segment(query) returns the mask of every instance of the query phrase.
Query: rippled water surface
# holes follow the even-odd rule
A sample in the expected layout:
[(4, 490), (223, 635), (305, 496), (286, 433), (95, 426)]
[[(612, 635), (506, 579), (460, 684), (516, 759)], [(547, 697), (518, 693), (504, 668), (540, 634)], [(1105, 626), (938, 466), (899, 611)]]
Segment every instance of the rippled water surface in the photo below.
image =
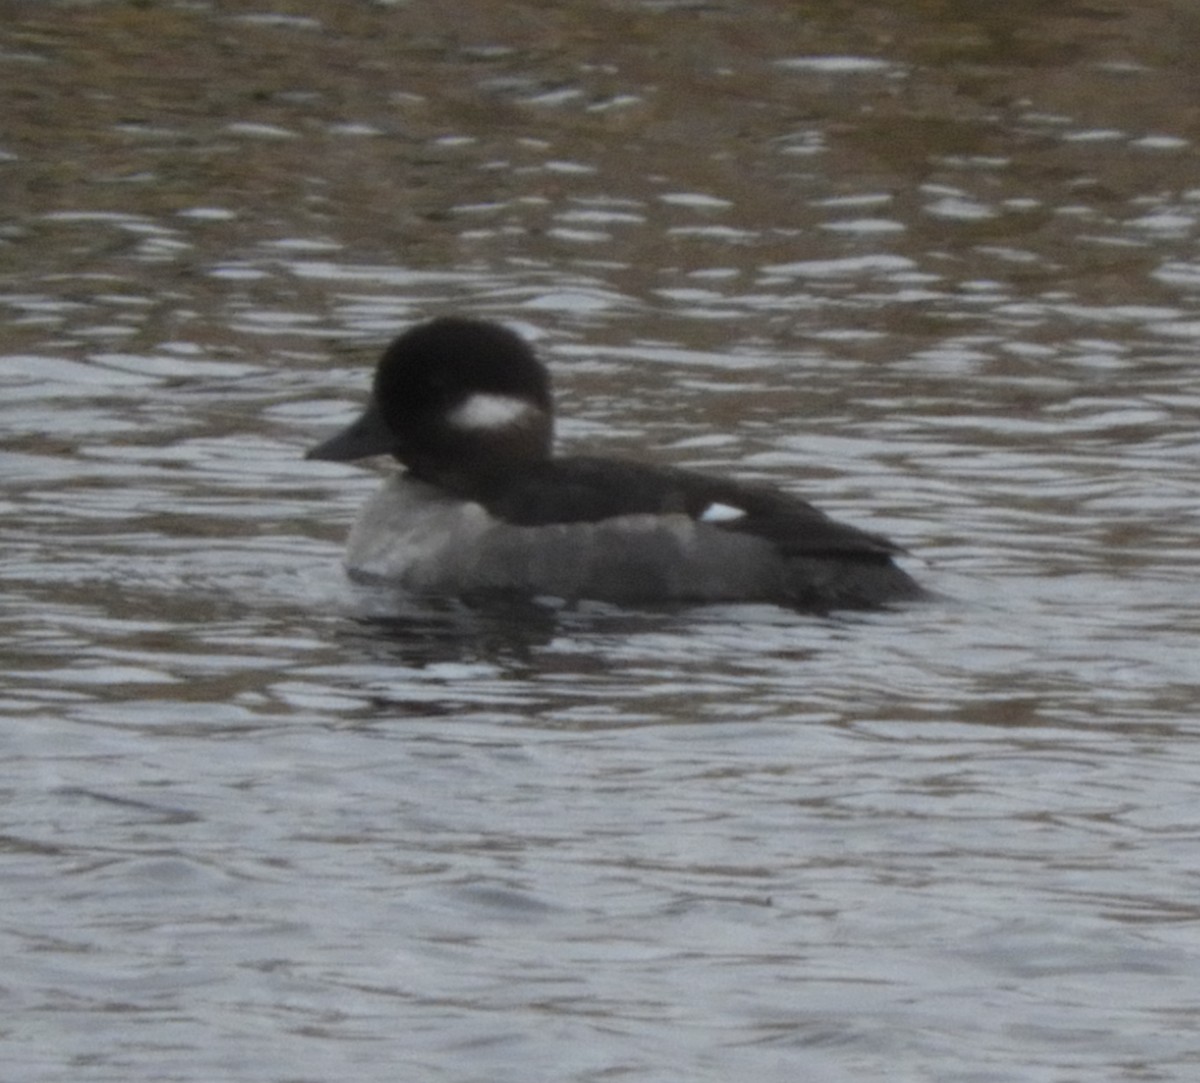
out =
[[(1001, 5), (713, 3), (0, 3), (0, 77), (11, 103), (0, 140), (0, 388), (3, 794), (0, 930), (5, 1081), (601, 1081), (1187, 1081), (1200, 1073), (1200, 563), (1196, 544), (1200, 462), (1200, 164), (1193, 97), (1200, 19), (1188, 4)], [(415, 320), (449, 311), (502, 319), (536, 340), (557, 381), (561, 445), (699, 467), (776, 484), (903, 543), (943, 601), (887, 613), (821, 618), (753, 605), (660, 611), (422, 602), (350, 586), (338, 562), (346, 529), (379, 477), (301, 455), (356, 411), (380, 345)]]

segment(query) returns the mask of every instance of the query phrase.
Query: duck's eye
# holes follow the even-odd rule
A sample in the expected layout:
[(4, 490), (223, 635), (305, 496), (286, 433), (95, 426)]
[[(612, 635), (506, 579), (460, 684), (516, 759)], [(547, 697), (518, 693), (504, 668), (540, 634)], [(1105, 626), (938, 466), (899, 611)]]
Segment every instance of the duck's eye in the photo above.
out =
[(747, 513), (743, 508), (718, 502), (708, 504), (697, 517), (698, 521), (708, 523), (728, 523), (746, 517)]

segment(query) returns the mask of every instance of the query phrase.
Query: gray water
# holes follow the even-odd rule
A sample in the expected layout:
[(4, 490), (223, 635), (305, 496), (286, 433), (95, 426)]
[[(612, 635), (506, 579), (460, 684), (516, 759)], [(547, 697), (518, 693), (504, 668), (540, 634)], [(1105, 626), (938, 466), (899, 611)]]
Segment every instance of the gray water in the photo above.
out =
[[(1197, 551), (1200, 172), (1192, 96), (1200, 22), (1184, 4), (962, 12), (903, 2), (812, 11), (790, 3), (311, 3), (280, 11), (252, 4), (9, 4), (0, 27), (0, 79), (14, 102), (0, 136), (0, 383), (3, 858), (0, 997), (5, 1081), (601, 1081), (1192, 1081), (1200, 1069), (1200, 592)], [(411, 322), (450, 311), (502, 319), (535, 339), (557, 382), (563, 448), (650, 458), (776, 484), (911, 548), (913, 571), (945, 599), (885, 613), (821, 618), (756, 605), (657, 610), (419, 601), (350, 585), (338, 562), (347, 527), (379, 476), (301, 456), (360, 406), (379, 347)]]

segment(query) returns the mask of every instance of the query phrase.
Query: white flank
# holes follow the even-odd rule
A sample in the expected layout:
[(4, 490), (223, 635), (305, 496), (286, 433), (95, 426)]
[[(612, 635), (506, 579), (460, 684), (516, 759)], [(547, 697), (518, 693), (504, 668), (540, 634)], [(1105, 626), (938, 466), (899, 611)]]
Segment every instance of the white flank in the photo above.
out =
[(706, 507), (697, 520), (701, 522), (714, 523), (730, 522), (745, 517), (747, 513), (745, 509), (717, 502), (714, 502)]
[(475, 393), (448, 413), (447, 420), (453, 427), (466, 430), (479, 430), (500, 429), (523, 422), (530, 413), (537, 411), (537, 407), (526, 400), (512, 396), (488, 393)]

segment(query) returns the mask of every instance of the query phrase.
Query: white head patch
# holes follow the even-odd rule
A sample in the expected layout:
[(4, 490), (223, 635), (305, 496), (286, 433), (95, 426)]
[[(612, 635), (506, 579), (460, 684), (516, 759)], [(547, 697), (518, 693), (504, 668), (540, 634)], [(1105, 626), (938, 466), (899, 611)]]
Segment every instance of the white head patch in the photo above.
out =
[(497, 430), (521, 424), (533, 413), (539, 412), (538, 407), (524, 399), (508, 395), (479, 392), (473, 394), (449, 412), (446, 419), (452, 427), (464, 430)]
[(718, 502), (713, 502), (706, 507), (698, 517), (698, 521), (708, 523), (725, 523), (746, 517), (747, 513), (743, 508)]

